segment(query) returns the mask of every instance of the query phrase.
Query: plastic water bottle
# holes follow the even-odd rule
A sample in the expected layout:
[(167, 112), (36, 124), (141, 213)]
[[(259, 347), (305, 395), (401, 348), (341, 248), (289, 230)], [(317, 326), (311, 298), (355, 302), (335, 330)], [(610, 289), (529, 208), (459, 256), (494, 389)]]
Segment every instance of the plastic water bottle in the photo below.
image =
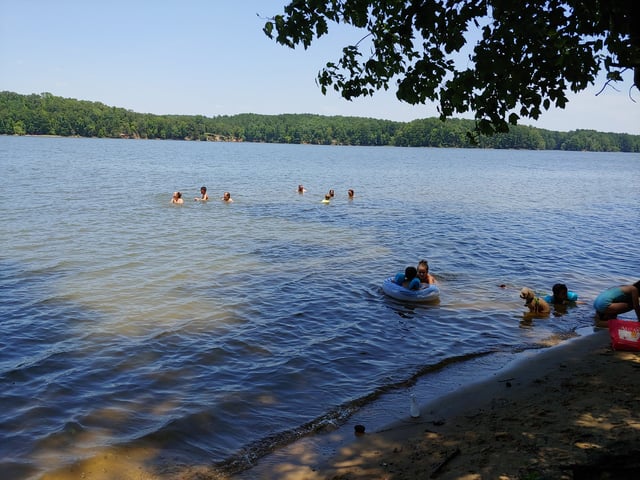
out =
[(416, 418), (420, 416), (420, 411), (416, 398), (414, 394), (410, 394), (410, 414), (412, 418)]

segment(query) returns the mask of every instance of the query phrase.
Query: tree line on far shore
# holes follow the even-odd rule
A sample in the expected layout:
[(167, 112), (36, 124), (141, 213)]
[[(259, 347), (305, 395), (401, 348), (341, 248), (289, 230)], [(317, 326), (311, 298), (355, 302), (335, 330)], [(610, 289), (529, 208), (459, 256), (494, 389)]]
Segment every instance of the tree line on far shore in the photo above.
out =
[(252, 113), (211, 117), (199, 115), (158, 115), (134, 112), (123, 108), (111, 107), (98, 102), (83, 101), (55, 96), (49, 93), (25, 95), (5, 91), (0, 93), (0, 135), (48, 135), (88, 137), (253, 142), (335, 145), (459, 148), (473, 148), (629, 152), (640, 152), (640, 135), (579, 130), (560, 132), (525, 126), (510, 126), (510, 132), (479, 137), (475, 145), (468, 134), (475, 128), (474, 120), (450, 119), (444, 122), (436, 118), (421, 119), (408, 122), (399, 122), (369, 118), (304, 114), (261, 115)]

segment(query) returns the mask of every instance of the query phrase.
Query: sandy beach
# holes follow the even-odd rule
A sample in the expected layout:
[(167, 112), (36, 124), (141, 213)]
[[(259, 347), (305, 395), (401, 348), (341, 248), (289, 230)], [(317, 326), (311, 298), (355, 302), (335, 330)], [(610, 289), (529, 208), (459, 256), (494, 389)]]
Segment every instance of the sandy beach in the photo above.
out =
[[(640, 353), (612, 351), (608, 331), (602, 330), (523, 357), (488, 378), (422, 406), (420, 417), (398, 422), (378, 431), (357, 436), (328, 460), (321, 458), (302, 444), (292, 447), (285, 461), (259, 462), (256, 468), (243, 472), (242, 478), (297, 480), (346, 480), (455, 479), (459, 480), (510, 479), (534, 480), (551, 479), (636, 479), (640, 473)], [(147, 463), (149, 459), (145, 452), (120, 451), (78, 464), (44, 478), (68, 480), (72, 478), (99, 479), (222, 479), (206, 465), (177, 466), (170, 472), (160, 473)]]
[(404, 422), (390, 426), (382, 431), (357, 437), (335, 457), (323, 464), (305, 464), (305, 451), (300, 451), (298, 461), (273, 466), (269, 472), (261, 471), (259, 477), (291, 480), (438, 479), (476, 480), (481, 479), (636, 479), (640, 473), (640, 385), (637, 380), (640, 373), (640, 353), (612, 351), (608, 331), (602, 330), (521, 359), (491, 378), (423, 406), (421, 415), (411, 426)]

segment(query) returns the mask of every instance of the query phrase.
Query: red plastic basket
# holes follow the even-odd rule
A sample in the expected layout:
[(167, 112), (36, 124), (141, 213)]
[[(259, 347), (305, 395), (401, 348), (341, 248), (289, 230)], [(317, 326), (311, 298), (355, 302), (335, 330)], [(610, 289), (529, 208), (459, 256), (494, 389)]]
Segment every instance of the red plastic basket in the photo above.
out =
[(608, 326), (611, 339), (612, 348), (615, 350), (640, 351), (640, 322), (617, 319), (612, 319), (608, 321)]

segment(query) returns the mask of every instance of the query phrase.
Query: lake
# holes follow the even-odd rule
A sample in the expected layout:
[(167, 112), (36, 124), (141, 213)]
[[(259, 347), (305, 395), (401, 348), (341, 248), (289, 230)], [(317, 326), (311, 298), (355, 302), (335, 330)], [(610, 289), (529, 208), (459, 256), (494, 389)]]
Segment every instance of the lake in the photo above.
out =
[[(0, 468), (7, 478), (36, 478), (114, 448), (143, 449), (156, 472), (171, 471), (177, 465), (210, 465), (241, 470), (275, 449), (305, 435), (320, 434), (329, 425), (340, 425), (389, 394), (406, 395), (419, 377), (423, 383), (446, 367), (456, 373), (476, 358), (495, 358), (561, 341), (593, 326), (592, 299), (607, 287), (640, 279), (640, 261), (637, 249), (640, 159), (638, 154), (359, 147), (21, 137), (0, 137), (0, 183), (2, 190), (0, 281)], [(381, 281), (426, 257), (441, 289), (440, 302), (422, 305), (403, 304), (383, 296)], [(541, 320), (528, 318), (518, 292), (523, 285), (546, 294), (556, 282), (566, 283), (585, 302)], [(210, 202), (193, 202), (203, 184), (209, 188)], [(184, 192), (185, 205), (170, 205), (173, 190)], [(337, 193), (329, 205), (320, 202), (330, 188)], [(232, 192), (233, 204), (219, 201), (224, 191)], [(445, 387), (435, 383), (429, 394), (440, 394)], [(303, 196), (296, 192), (298, 183), (308, 190)], [(355, 199), (347, 199), (347, 189), (355, 189)]]

